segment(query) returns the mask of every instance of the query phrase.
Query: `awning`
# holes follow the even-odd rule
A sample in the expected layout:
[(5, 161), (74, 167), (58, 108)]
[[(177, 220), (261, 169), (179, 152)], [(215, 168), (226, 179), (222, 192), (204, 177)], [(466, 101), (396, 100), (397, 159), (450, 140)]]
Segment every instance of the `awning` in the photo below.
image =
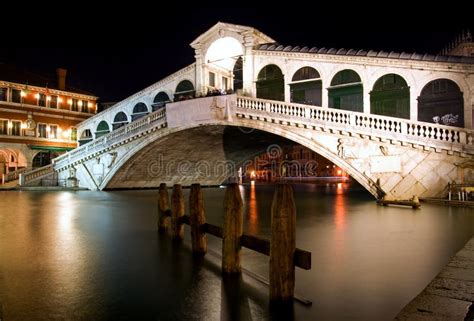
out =
[(29, 145), (28, 147), (33, 150), (49, 151), (60, 152), (65, 152), (73, 150), (75, 148), (70, 147), (66, 147), (50, 146), (43, 146)]

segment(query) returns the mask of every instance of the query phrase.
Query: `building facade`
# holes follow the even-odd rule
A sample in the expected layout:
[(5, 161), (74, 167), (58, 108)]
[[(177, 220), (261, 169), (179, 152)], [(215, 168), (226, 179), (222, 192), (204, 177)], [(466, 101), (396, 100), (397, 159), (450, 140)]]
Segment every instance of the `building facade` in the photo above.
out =
[(3, 182), (16, 178), (15, 173), (24, 170), (48, 165), (53, 158), (77, 146), (77, 124), (85, 120), (96, 113), (97, 97), (84, 91), (66, 86), (66, 70), (57, 68), (57, 80), (51, 80), (35, 74), (29, 73), (8, 65), (0, 64), (0, 176)]

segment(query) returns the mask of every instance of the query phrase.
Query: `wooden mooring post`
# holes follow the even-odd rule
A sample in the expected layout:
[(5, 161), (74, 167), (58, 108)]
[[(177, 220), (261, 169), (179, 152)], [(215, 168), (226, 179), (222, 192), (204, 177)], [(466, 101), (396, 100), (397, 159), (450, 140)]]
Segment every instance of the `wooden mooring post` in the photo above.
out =
[(224, 202), (224, 219), (222, 243), (222, 273), (240, 273), (241, 271), (240, 257), (241, 249), (241, 242), (240, 242), (243, 232), (243, 204), (240, 192), (239, 185), (235, 183), (227, 185)]
[(158, 194), (158, 229), (159, 233), (165, 233), (168, 225), (169, 218), (168, 220), (169, 212), (169, 197), (167, 189), (166, 183), (161, 183), (159, 187)]
[(174, 184), (172, 194), (171, 229), (171, 233), (173, 238), (177, 240), (183, 240), (184, 236), (184, 228), (183, 224), (181, 220), (185, 213), (185, 203), (181, 184)]
[(292, 301), (294, 296), (295, 279), (294, 256), (296, 247), (295, 238), (296, 212), (292, 189), (289, 184), (278, 184), (276, 188), (272, 204), (271, 213), (271, 231), (270, 254), (270, 299), (273, 301)]
[(205, 223), (205, 213), (204, 206), (203, 195), (200, 184), (192, 184), (189, 199), (190, 220), (191, 229), (192, 249), (193, 253), (198, 254), (204, 255), (207, 251), (207, 237), (203, 228), (202, 227)]

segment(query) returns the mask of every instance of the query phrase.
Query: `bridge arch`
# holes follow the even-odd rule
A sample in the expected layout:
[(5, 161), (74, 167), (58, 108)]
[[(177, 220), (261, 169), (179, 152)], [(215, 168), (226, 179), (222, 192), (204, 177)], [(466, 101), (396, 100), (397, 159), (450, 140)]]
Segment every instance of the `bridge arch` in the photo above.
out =
[(121, 111), (116, 114), (115, 113), (114, 119), (112, 124), (113, 130), (115, 130), (127, 124), (129, 121), (128, 117), (125, 112)]
[(131, 114), (132, 121), (133, 121), (142, 117), (148, 114), (149, 112), (148, 108), (146, 104), (142, 102), (140, 102), (134, 105), (136, 106), (133, 107), (132, 116)]
[(300, 68), (293, 74), (290, 85), (290, 102), (306, 104), (318, 106), (322, 106), (322, 81), (320, 73), (314, 68), (309, 66), (305, 66)]
[(96, 139), (109, 133), (110, 131), (110, 127), (108, 123), (104, 120), (100, 121), (96, 128), (95, 137)]
[(363, 100), (363, 84), (361, 76), (353, 69), (343, 69), (334, 74), (330, 81), (330, 85), (328, 88), (328, 107), (352, 111), (363, 112), (364, 101)]
[(442, 78), (429, 81), (423, 88), (418, 98), (418, 121), (421, 121), (459, 127), (464, 127), (464, 101), (463, 94), (459, 86), (453, 80)]
[(87, 143), (94, 139), (93, 138), (92, 131), (88, 128), (86, 128), (81, 131), (79, 135), (79, 140), (78, 140), (80, 145), (86, 144)]
[[(157, 142), (165, 141), (172, 138), (172, 135), (181, 133), (187, 130), (199, 129), (202, 130), (203, 126), (208, 127), (223, 127), (227, 126), (236, 127), (246, 127), (258, 130), (279, 136), (306, 147), (324, 157), (335, 164), (350, 175), (376, 197), (381, 197), (383, 192), (374, 181), (351, 165), (337, 154), (332, 152), (309, 137), (301, 135), (293, 131), (263, 124), (249, 124), (245, 119), (237, 123), (235, 122), (230, 123), (226, 122), (215, 122), (204, 125), (200, 124), (170, 129), (170, 128), (163, 129), (155, 132), (146, 140), (144, 140), (134, 146), (116, 162), (110, 170), (105, 176), (99, 188), (101, 189), (106, 188), (113, 178), (127, 163), (132, 157), (138, 155), (141, 151), (145, 151), (148, 146)], [(126, 175), (131, 175), (128, 170)]]
[(410, 119), (411, 102), (410, 101), (410, 88), (406, 80), (400, 75), (393, 73), (388, 73), (378, 78), (374, 84), (370, 93), (370, 110), (371, 114), (400, 118)]
[(174, 94), (174, 101), (185, 100), (185, 99), (194, 98), (196, 89), (192, 81), (187, 79), (184, 79), (179, 82), (176, 87)]
[(165, 106), (167, 104), (165, 103), (171, 102), (170, 96), (164, 91), (160, 91), (154, 96), (152, 105), (152, 109), (153, 111), (157, 110), (157, 109)]
[(257, 98), (269, 99), (273, 100), (284, 101), (285, 97), (284, 93), (285, 85), (284, 76), (281, 68), (274, 64), (268, 64), (261, 69), (258, 74), (256, 84), (256, 94)]
[(217, 39), (210, 43), (205, 52), (205, 63), (210, 67), (217, 67), (228, 71), (232, 71), (235, 63), (238, 57), (241, 57), (244, 53), (244, 49), (240, 41), (233, 37), (229, 36), (225, 36)]

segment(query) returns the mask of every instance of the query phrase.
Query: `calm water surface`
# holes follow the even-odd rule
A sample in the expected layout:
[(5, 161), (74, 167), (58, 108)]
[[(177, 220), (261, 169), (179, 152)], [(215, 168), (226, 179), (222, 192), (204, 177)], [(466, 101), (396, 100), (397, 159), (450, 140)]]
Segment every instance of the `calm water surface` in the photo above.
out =
[[(220, 240), (209, 236), (210, 253), (203, 259), (193, 258), (190, 252), (188, 229), (184, 244), (177, 244), (157, 234), (156, 221), (157, 191), (71, 192), (0, 192), (0, 317), (2, 321), (47, 320), (355, 320), (391, 320), (404, 305), (420, 292), (474, 233), (474, 212), (470, 209), (423, 204), (421, 210), (377, 206), (370, 195), (356, 189), (347, 190), (345, 185), (318, 186), (310, 185), (294, 185), (297, 208), (297, 247), (312, 251), (313, 268), (309, 271), (296, 269), (296, 293), (314, 302), (310, 308), (295, 302), (293, 310), (277, 311), (269, 308), (267, 287), (246, 274), (239, 279), (223, 279), (220, 275)], [(246, 204), (244, 219), (246, 232), (266, 237), (270, 235), (270, 209), (273, 186), (245, 186), (242, 191)], [(204, 190), (208, 222), (221, 225), (224, 189), (210, 188)], [(268, 258), (245, 249), (243, 257), (243, 267), (268, 279)]]

